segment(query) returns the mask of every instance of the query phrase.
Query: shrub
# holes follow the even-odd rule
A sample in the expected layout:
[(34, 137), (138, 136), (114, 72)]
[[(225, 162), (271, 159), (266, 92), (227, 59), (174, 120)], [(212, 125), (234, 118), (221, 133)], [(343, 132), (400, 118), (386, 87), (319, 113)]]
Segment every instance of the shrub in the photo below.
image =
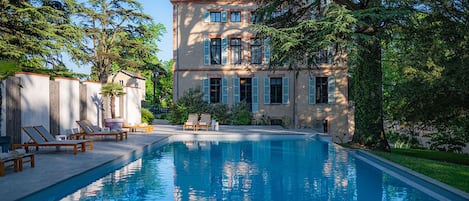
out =
[(183, 95), (176, 103), (171, 106), (171, 111), (168, 116), (168, 119), (171, 123), (176, 124), (181, 124), (185, 122), (187, 120), (188, 114), (193, 113), (200, 113), (203, 111), (207, 111), (208, 106), (207, 102), (203, 101), (202, 96), (203, 98), (203, 94), (200, 89), (201, 88), (196, 88), (194, 89), (190, 88), (189, 90), (185, 91)]
[(236, 125), (247, 125), (251, 124), (252, 115), (251, 114), (249, 111), (248, 104), (244, 101), (241, 102), (237, 104), (232, 107), (232, 118), (231, 124)]
[(141, 118), (143, 123), (151, 124), (155, 118), (154, 116), (148, 109), (142, 108), (141, 113)]
[(231, 125), (249, 125), (251, 122), (251, 114), (248, 107), (247, 103), (243, 102), (237, 104), (230, 108), (228, 105), (220, 103), (215, 103), (209, 104), (202, 99), (203, 95), (199, 87), (195, 89), (190, 89), (184, 93), (184, 95), (171, 107), (171, 111), (168, 115), (168, 119), (171, 123), (176, 124), (183, 124), (187, 120), (188, 114), (193, 113), (201, 114), (202, 113), (206, 113), (211, 114), (213, 120), (217, 120), (220, 124)]

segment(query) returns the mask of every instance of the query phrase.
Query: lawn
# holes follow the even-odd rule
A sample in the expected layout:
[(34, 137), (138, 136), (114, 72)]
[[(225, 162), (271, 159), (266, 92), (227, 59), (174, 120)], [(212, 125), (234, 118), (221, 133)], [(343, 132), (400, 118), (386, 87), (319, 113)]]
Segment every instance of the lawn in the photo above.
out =
[(469, 193), (469, 155), (459, 154), (426, 150), (404, 149), (392, 149), (391, 153), (373, 151), (372, 153), (418, 172), (464, 191)]

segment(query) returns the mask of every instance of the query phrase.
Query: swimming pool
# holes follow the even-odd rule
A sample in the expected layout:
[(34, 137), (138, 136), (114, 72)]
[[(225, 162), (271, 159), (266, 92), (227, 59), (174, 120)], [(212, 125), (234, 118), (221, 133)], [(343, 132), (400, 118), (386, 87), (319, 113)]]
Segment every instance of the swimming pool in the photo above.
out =
[(53, 190), (56, 196), (58, 191), (71, 191), (65, 196), (53, 197), (49, 194), (40, 195), (30, 200), (42, 200), (55, 200), (59, 199), (66, 200), (283, 200), (428, 200), (438, 200), (423, 192), (358, 158), (354, 155), (333, 144), (312, 138), (298, 137), (280, 137), (271, 138), (267, 137), (262, 140), (247, 140), (239, 141), (238, 139), (210, 141), (178, 140), (160, 147), (156, 146), (142, 156), (137, 156), (128, 164), (109, 174), (90, 173), (81, 177), (85, 186), (76, 181), (66, 184), (60, 184), (62, 190)]

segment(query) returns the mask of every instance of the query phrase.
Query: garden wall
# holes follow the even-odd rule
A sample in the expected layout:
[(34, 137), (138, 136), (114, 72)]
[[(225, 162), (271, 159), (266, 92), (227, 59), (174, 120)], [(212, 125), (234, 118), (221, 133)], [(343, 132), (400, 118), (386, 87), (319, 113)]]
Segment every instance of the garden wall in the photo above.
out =
[[(77, 79), (56, 77), (52, 81), (49, 76), (40, 74), (20, 72), (2, 82), (1, 89), (1, 101), (0, 136), (11, 136), (13, 143), (29, 142), (29, 137), (20, 130), (22, 126), (44, 125), (53, 135), (62, 134), (68, 135), (78, 130), (77, 120), (86, 119), (90, 121), (94, 124), (102, 127), (103, 113), (103, 99), (100, 94), (101, 88), (101, 83), (86, 81), (82, 82)], [(137, 87), (125, 87), (126, 95), (117, 102), (118, 113), (126, 122), (141, 123), (141, 96)]]

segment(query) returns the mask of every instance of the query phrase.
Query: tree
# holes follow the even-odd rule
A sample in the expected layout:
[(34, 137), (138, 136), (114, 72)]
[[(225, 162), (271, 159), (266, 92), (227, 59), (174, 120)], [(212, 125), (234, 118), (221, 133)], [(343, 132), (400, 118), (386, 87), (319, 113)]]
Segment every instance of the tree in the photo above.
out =
[(6, 59), (16, 61), (23, 67), (30, 68), (61, 67), (65, 66), (61, 57), (61, 53), (67, 50), (74, 42), (79, 40), (81, 32), (79, 28), (70, 23), (70, 17), (75, 9), (75, 4), (73, 0), (69, 1), (52, 0), (36, 1), (21, 0), (17, 1), (9, 0), (0, 0), (0, 59)]
[(317, 54), (329, 47), (334, 47), (334, 62), (341, 62), (340, 59), (347, 55), (348, 59), (348, 64), (351, 70), (354, 90), (352, 91), (356, 107), (355, 118), (355, 127), (354, 142), (373, 148), (384, 150), (390, 150), (384, 133), (382, 103), (382, 86), (381, 43), (385, 36), (386, 30), (397, 22), (405, 18), (408, 8), (406, 4), (398, 2), (383, 2), (379, 0), (362, 1), (334, 0), (327, 4), (318, 0), (309, 3), (299, 0), (292, 1), (282, 0), (267, 1), (259, 0), (260, 9), (255, 13), (264, 25), (257, 25), (254, 29), (262, 36), (270, 38), (272, 51), (272, 64), (285, 64), (289, 66), (301, 64), (314, 67), (318, 58)]
[(72, 53), (73, 58), (84, 63), (92, 63), (92, 78), (103, 83), (107, 82), (113, 65), (119, 66), (118, 68), (125, 66), (135, 67), (143, 65), (142, 59), (148, 56), (151, 52), (143, 42), (138, 39), (150, 33), (148, 27), (144, 24), (151, 22), (151, 17), (141, 12), (142, 10), (140, 3), (134, 0), (123, 0), (119, 1), (107, 0), (89, 0), (87, 3), (83, 3), (78, 18), (85, 33), (85, 40), (82, 46), (77, 48), (78, 51)]
[(467, 77), (469, 73), (468, 61), (469, 55), (468, 51), (469, 41), (467, 35), (469, 31), (467, 14), (469, 10), (468, 4), (463, 1), (430, 1), (424, 3), (412, 14), (408, 23), (394, 29), (391, 42), (386, 44), (384, 54), (384, 70), (386, 70), (384, 87), (386, 98), (384, 103), (387, 113), (387, 118), (394, 121), (398, 121), (403, 125), (411, 125), (416, 124), (437, 129), (438, 134), (434, 135), (432, 141), (440, 141), (435, 145), (448, 144), (465, 144), (469, 139), (469, 107), (466, 103), (469, 98), (469, 83)]
[(118, 97), (125, 95), (125, 93), (122, 85), (117, 83), (107, 83), (103, 85), (102, 84), (101, 94), (110, 98), (110, 102), (111, 118), (116, 118), (115, 111), (115, 98)]

